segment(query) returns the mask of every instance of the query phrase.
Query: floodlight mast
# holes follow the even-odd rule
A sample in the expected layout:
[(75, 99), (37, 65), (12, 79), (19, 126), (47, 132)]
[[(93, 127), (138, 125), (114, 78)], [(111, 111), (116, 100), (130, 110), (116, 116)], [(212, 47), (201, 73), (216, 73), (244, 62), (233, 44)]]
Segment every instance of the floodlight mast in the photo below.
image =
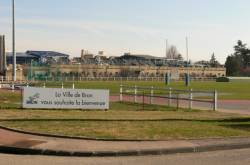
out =
[(15, 42), (15, 0), (12, 0), (12, 45), (13, 61), (13, 80), (15, 83), (16, 79), (16, 57)]
[(187, 73), (189, 76), (189, 44), (188, 37), (186, 37), (186, 50), (187, 64)]
[(186, 86), (189, 86), (190, 84), (190, 78), (189, 63), (189, 47), (188, 43), (189, 45), (188, 41), (188, 37), (186, 37), (186, 48), (187, 62), (187, 67), (186, 82)]

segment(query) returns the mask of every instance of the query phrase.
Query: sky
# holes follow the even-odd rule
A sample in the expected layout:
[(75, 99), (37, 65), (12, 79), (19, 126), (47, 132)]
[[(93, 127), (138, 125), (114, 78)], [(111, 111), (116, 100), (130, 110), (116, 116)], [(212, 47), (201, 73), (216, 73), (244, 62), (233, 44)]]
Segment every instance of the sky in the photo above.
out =
[[(188, 37), (189, 45), (189, 54), (192, 61), (205, 60), (209, 60), (214, 52), (216, 57), (222, 64), (228, 55), (233, 53), (233, 46), (236, 44), (237, 40), (241, 40), (245, 43), (250, 43), (250, 12), (249, 8), (250, 4), (250, 0), (143, 0), (16, 0), (16, 48), (18, 52), (23, 52), (27, 50), (46, 50), (57, 51), (69, 54), (73, 57), (80, 56), (81, 49), (88, 50), (93, 53), (103, 50), (110, 56), (119, 56), (126, 52), (130, 52), (134, 54), (147, 54), (160, 57), (165, 56), (166, 40), (168, 40), (169, 45), (175, 45), (181, 54), (186, 58), (186, 45), (185, 38)], [(7, 51), (11, 51), (11, 0), (0, 0), (0, 34), (6, 35), (6, 41)]]

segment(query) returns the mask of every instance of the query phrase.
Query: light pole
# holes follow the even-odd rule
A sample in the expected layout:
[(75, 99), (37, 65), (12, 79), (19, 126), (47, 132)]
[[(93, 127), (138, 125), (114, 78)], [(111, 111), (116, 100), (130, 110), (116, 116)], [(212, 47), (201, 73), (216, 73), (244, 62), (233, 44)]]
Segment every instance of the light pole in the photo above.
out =
[(190, 84), (190, 78), (189, 63), (189, 48), (188, 41), (188, 37), (186, 37), (186, 49), (187, 63), (187, 67), (186, 82), (186, 86), (189, 86)]
[(16, 57), (15, 42), (15, 0), (12, 0), (12, 45), (13, 61), (13, 81), (16, 81)]
[(80, 67), (81, 63), (79, 63), (78, 66), (78, 83), (80, 80)]
[(188, 68), (189, 58), (189, 52), (188, 41), (188, 37), (186, 37), (186, 52), (187, 62), (187, 66)]

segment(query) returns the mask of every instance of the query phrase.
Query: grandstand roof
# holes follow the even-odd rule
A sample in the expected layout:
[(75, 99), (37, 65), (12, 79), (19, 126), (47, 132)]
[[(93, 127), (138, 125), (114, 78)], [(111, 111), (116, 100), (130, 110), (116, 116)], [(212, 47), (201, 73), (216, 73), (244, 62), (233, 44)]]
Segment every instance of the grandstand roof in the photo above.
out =
[(145, 55), (135, 54), (131, 54), (127, 53), (129, 54), (125, 54), (119, 58), (129, 57), (132, 58), (141, 58), (150, 60), (153, 59), (166, 59), (162, 57), (157, 57), (149, 55)]
[[(36, 56), (30, 55), (26, 53), (18, 52), (17, 54), (16, 52), (16, 57), (30, 58), (36, 58)], [(7, 52), (6, 55), (7, 57), (11, 57), (14, 55), (10, 52)]]
[(27, 54), (32, 55), (38, 57), (69, 57), (69, 55), (57, 52), (51, 51), (30, 51), (30, 50), (26, 52)]

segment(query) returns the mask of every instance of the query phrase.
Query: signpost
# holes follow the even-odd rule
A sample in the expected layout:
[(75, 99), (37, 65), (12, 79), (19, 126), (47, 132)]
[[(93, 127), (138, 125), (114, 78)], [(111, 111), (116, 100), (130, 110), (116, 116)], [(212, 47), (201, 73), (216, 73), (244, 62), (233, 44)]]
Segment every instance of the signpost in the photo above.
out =
[(108, 110), (109, 108), (109, 90), (87, 90), (69, 89), (47, 88), (30, 88), (25, 87), (23, 90), (23, 108), (27, 108), (27, 109), (31, 108), (38, 109), (42, 108), (45, 109), (97, 109)]

